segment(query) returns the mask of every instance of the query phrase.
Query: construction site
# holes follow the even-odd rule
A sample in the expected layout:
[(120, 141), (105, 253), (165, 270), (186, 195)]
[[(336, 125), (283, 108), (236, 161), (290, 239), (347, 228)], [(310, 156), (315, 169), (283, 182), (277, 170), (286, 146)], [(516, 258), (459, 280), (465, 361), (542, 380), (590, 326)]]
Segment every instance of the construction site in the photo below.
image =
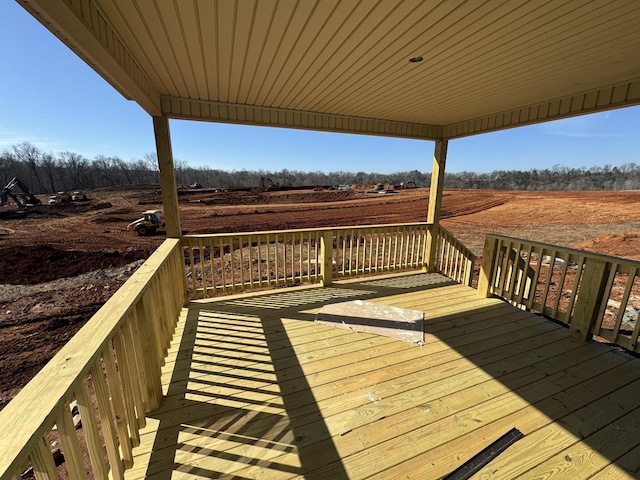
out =
[[(148, 187), (135, 189), (103, 189), (86, 193), (92, 200), (47, 206), (47, 196), (27, 198), (20, 192), (20, 201), (39, 208), (26, 207), (27, 214), (0, 219), (0, 378), (0, 406), (4, 406), (20, 389), (120, 286), (166, 237), (161, 233), (140, 235), (126, 227), (148, 210), (162, 210), (158, 188)], [(524, 236), (548, 243), (561, 244), (609, 255), (640, 259), (640, 192), (548, 192), (542, 193), (469, 190), (451, 190), (444, 193), (442, 208), (443, 224), (477, 254), (481, 254), (484, 233), (495, 232), (515, 236)], [(376, 186), (370, 185), (348, 190), (227, 191), (211, 188), (183, 190), (179, 196), (184, 231), (190, 234), (261, 231), (331, 226), (344, 224), (359, 225), (403, 223), (425, 221), (429, 190), (425, 188), (400, 189), (396, 195), (373, 195), (365, 193)], [(510, 214), (514, 208), (522, 213), (517, 218)]]

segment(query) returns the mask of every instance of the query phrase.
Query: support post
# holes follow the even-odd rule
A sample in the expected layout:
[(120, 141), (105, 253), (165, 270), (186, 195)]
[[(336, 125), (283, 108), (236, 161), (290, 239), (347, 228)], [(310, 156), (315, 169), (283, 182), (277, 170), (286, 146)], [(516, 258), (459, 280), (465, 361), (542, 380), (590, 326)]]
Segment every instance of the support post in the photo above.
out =
[(332, 282), (333, 264), (333, 230), (328, 230), (323, 232), (321, 239), (321, 250), (320, 254), (322, 273), (322, 283), (323, 287), (330, 286)]
[(491, 289), (493, 280), (494, 270), (494, 265), (496, 261), (498, 246), (497, 238), (486, 235), (482, 257), (482, 262), (479, 274), (477, 292), (478, 296), (484, 298), (488, 298), (492, 293)]
[(436, 272), (436, 262), (437, 244), (441, 206), (443, 191), (446, 157), (448, 143), (447, 139), (436, 140), (435, 144), (430, 189), (428, 209), (427, 222), (430, 224), (427, 233), (427, 238), (424, 258), (426, 271), (431, 272)]
[(160, 183), (167, 235), (168, 238), (180, 238), (181, 234), (180, 215), (179, 217), (177, 190), (168, 119), (166, 116), (153, 116), (153, 122), (157, 153), (158, 164), (160, 173)]

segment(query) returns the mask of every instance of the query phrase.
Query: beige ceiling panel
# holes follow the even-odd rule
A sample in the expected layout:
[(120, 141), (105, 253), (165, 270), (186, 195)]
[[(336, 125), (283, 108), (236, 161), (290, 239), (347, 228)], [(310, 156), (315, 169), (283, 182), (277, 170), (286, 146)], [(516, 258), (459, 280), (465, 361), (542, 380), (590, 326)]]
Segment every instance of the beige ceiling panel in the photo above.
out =
[(292, 60), (291, 55), (295, 45), (299, 43), (306, 26), (312, 24), (315, 20), (313, 18), (314, 2), (298, 2), (298, 3), (286, 28), (280, 45), (277, 52), (267, 70), (264, 78), (257, 92), (256, 103), (263, 105), (271, 105), (272, 102), (269, 97), (270, 92), (274, 89), (274, 86), (282, 76), (282, 72), (287, 69), (285, 66), (296, 60)]
[[(367, 10), (354, 11), (350, 17), (351, 23), (346, 23), (351, 30), (347, 35), (343, 37), (345, 28), (340, 29), (341, 36), (335, 38), (334, 47), (329, 43), (328, 48), (334, 49), (332, 55), (323, 62), (321, 68), (311, 81), (309, 86), (314, 88), (307, 88), (304, 95), (300, 96), (294, 107), (300, 109), (308, 109), (314, 111), (332, 111), (328, 108), (319, 106), (321, 98), (325, 95), (331, 95), (331, 91), (337, 89), (345, 77), (345, 72), (349, 70), (349, 75), (359, 78), (367, 73), (363, 71), (350, 69), (354, 63), (365, 61), (374, 58), (379, 50), (378, 37), (376, 33), (385, 20), (391, 25), (395, 25), (404, 14), (403, 10), (396, 2), (381, 2), (372, 7), (367, 3)], [(377, 62), (386, 63), (382, 57), (378, 57)]]
[(232, 59), (228, 82), (228, 101), (234, 103), (238, 103), (240, 85), (245, 71), (248, 52), (252, 31), (255, 25), (261, 21), (256, 14), (256, 2), (252, 0), (237, 0), (236, 5), (237, 10), (233, 19), (233, 47), (231, 61)]
[[(324, 86), (327, 82), (326, 78), (334, 76), (333, 65), (340, 62), (347, 55), (344, 46), (345, 42), (350, 44), (353, 40), (354, 32), (375, 7), (377, 2), (373, 0), (363, 0), (356, 2), (341, 2), (333, 12), (330, 19), (328, 20), (315, 43), (317, 44), (314, 49), (310, 51), (309, 57), (312, 62), (297, 82), (297, 86), (291, 94), (286, 96), (284, 103), (289, 108), (304, 110), (305, 98)], [(321, 5), (329, 5), (329, 2), (322, 2)]]
[[(466, 101), (454, 105), (448, 103), (450, 119), (445, 119), (452, 123), (466, 116), (472, 116), (491, 107), (502, 110), (508, 108), (509, 100), (522, 104), (530, 104), (537, 98), (544, 97), (548, 98), (559, 97), (565, 94), (567, 85), (571, 85), (575, 88), (585, 89), (582, 82), (576, 80), (576, 76), (597, 79), (599, 84), (611, 83), (612, 74), (605, 68), (594, 69), (593, 65), (606, 65), (612, 57), (609, 50), (604, 46), (600, 46), (593, 50), (591, 55), (584, 57), (575, 56), (564, 59), (557, 57), (557, 64), (564, 66), (551, 74), (541, 67), (537, 69), (530, 65), (522, 64), (519, 72), (513, 72), (511, 76), (502, 83), (498, 83), (484, 89), (483, 96), (473, 97), (474, 91), (470, 88), (466, 93)], [(410, 117), (414, 115), (420, 115), (424, 112), (409, 110), (405, 114)], [(614, 77), (626, 79), (627, 74), (618, 72)], [(436, 109), (440, 104), (444, 108), (448, 105), (439, 101), (432, 106)], [(520, 77), (525, 77), (526, 81), (518, 83)], [(545, 90), (541, 92), (540, 85), (545, 85)]]
[[(392, 32), (387, 38), (391, 40), (390, 44), (380, 43), (369, 49), (369, 53), (364, 52), (355, 56), (357, 64), (355, 70), (349, 66), (344, 66), (345, 73), (338, 77), (330, 89), (320, 93), (324, 94), (324, 99), (318, 95), (311, 100), (310, 109), (325, 110), (341, 108), (342, 104), (349, 108), (365, 98), (381, 101), (381, 97), (387, 96), (394, 103), (396, 89), (404, 86), (406, 81), (413, 81), (420, 84), (425, 80), (425, 72), (430, 69), (429, 55), (424, 52), (432, 47), (437, 48), (437, 44), (444, 41), (451, 26), (474, 14), (478, 15), (478, 2), (466, 2), (451, 12), (446, 11), (446, 3), (440, 3), (435, 9), (432, 2), (424, 2), (420, 8), (407, 17), (401, 19), (393, 17), (397, 26), (386, 25), (381, 31)], [(411, 64), (407, 61), (414, 56), (422, 56), (427, 60), (416, 64)], [(494, 8), (490, 5), (480, 5), (480, 10)], [(379, 38), (378, 31), (373, 31), (372, 38)], [(369, 116), (375, 111), (367, 111)], [(440, 48), (446, 49), (446, 45)]]
[(314, 8), (300, 35), (298, 40), (293, 46), (287, 61), (277, 75), (277, 79), (273, 83), (267, 95), (269, 104), (290, 105), (290, 99), (294, 97), (303, 83), (302, 78), (310, 73), (310, 68), (315, 67), (317, 63), (316, 58), (326, 45), (322, 41), (324, 32), (334, 30), (337, 26), (336, 21), (345, 19), (341, 9), (352, 8), (345, 3), (327, 2), (328, 8)]
[[(269, 70), (277, 55), (287, 28), (295, 13), (298, 2), (292, 1), (287, 2), (276, 2), (274, 8), (273, 13), (270, 19), (269, 28), (259, 59), (253, 72), (247, 72), (252, 78), (252, 82), (248, 91), (246, 103), (253, 105), (256, 104), (261, 104), (258, 98), (259, 93), (264, 87), (265, 78), (267, 77)], [(285, 45), (285, 49), (290, 47)]]
[(217, 83), (218, 85), (218, 46), (215, 26), (216, 16), (216, 11), (215, 2), (209, 1), (203, 2), (195, 2), (198, 18), (198, 26), (199, 30), (202, 60), (204, 63), (203, 80), (205, 83), (200, 90), (206, 92), (207, 96), (202, 99), (209, 99), (218, 98)]
[(177, 90), (172, 94), (187, 97), (191, 95), (187, 84), (186, 77), (189, 73), (188, 60), (185, 55), (184, 40), (180, 27), (176, 27), (176, 10), (173, 3), (165, 0), (134, 0), (138, 3), (140, 10), (145, 12), (144, 20), (151, 35), (151, 40), (164, 59), (163, 65), (172, 79)]
[(117, 27), (117, 33), (126, 45), (128, 50), (144, 70), (160, 91), (165, 92), (169, 90), (178, 91), (172, 79), (168, 74), (168, 70), (164, 64), (165, 61), (156, 45), (152, 42), (148, 32), (148, 28), (140, 15), (136, 2), (120, 2), (116, 0), (102, 0), (99, 6), (105, 14)]
[[(415, 66), (417, 71), (421, 72), (423, 76), (403, 79), (401, 84), (388, 89), (391, 93), (384, 95), (375, 95), (376, 100), (370, 106), (385, 109), (396, 106), (396, 111), (408, 113), (407, 108), (411, 110), (427, 107), (437, 119), (438, 112), (447, 112), (452, 103), (467, 105), (470, 99), (461, 99), (460, 84), (465, 81), (476, 87), (481, 84), (477, 81), (478, 67), (488, 68), (491, 53), (498, 48), (511, 44), (504, 27), (497, 32), (493, 30), (493, 25), (489, 24), (478, 30), (464, 40), (449, 40), (445, 48), (438, 48), (435, 44), (425, 56), (428, 63), (421, 62)], [(511, 34), (526, 23), (531, 10), (519, 10), (520, 22), (514, 16), (515, 11), (503, 17)], [(479, 58), (482, 54), (481, 45), (493, 41), (493, 49), (486, 52), (484, 58)], [(410, 105), (399, 103), (399, 98), (409, 100)], [(524, 7), (530, 6), (534, 2), (523, 2)], [(497, 80), (493, 79), (489, 85), (495, 85)], [(367, 92), (373, 96), (374, 92)], [(443, 117), (440, 121), (447, 121)]]
[(315, 81), (324, 64), (331, 55), (328, 42), (329, 34), (326, 32), (336, 32), (340, 27), (351, 15), (353, 8), (357, 6), (357, 2), (325, 2), (321, 3), (325, 8), (317, 8), (314, 12), (314, 24), (309, 24), (305, 30), (305, 34), (309, 39), (309, 44), (296, 47), (297, 51), (305, 51), (298, 62), (292, 66), (293, 72), (283, 83), (280, 87), (280, 91), (276, 93), (275, 103), (288, 106), (297, 105), (297, 99), (305, 89), (312, 88), (310, 83)]
[[(248, 103), (249, 94), (255, 81), (259, 63), (263, 59), (266, 42), (276, 9), (276, 0), (261, 0), (252, 4), (255, 5), (255, 13), (252, 17), (252, 22), (241, 74), (239, 78), (234, 96), (236, 102), (242, 104)], [(247, 10), (251, 7), (247, 5)]]
[[(443, 73), (442, 77), (450, 79), (448, 83), (433, 91), (438, 97), (435, 103), (431, 103), (431, 107), (436, 109), (440, 106), (444, 107), (448, 102), (442, 98), (443, 94), (451, 98), (446, 92), (456, 92), (462, 100), (458, 104), (466, 107), (470, 98), (479, 99), (477, 91), (501, 91), (505, 85), (523, 84), (522, 92), (526, 94), (535, 95), (539, 92), (539, 85), (545, 85), (558, 74), (564, 73), (573, 74), (566, 67), (566, 61), (576, 58), (575, 49), (580, 48), (581, 42), (577, 40), (574, 43), (573, 55), (567, 55), (567, 51), (558, 49), (557, 37), (537, 42), (531, 39), (529, 50), (520, 51), (515, 49), (515, 45), (512, 51), (497, 57), (493, 57), (501, 63), (492, 63), (491, 58), (483, 57), (467, 63), (467, 72), (453, 75), (449, 72)], [(530, 81), (534, 75), (549, 77), (541, 80), (535, 79), (534, 89), (522, 82)], [(550, 92), (550, 96), (557, 95), (564, 92)], [(501, 100), (506, 101), (508, 97), (503, 95)], [(510, 42), (504, 45), (514, 44), (516, 42)], [(585, 65), (591, 62), (582, 61)], [(473, 75), (468, 74), (472, 71)], [(573, 81), (576, 81), (575, 75)]]
[[(406, 99), (410, 92), (424, 89), (429, 97), (423, 100), (433, 112), (450, 110), (451, 102), (466, 109), (470, 102), (479, 102), (478, 90), (492, 92), (485, 102), (494, 102), (497, 95), (500, 101), (506, 102), (515, 100), (499, 93), (507, 86), (513, 85), (516, 77), (515, 85), (530, 80), (531, 76), (552, 76), (564, 72), (571, 76), (573, 71), (566, 69), (566, 61), (574, 58), (586, 40), (598, 43), (598, 36), (589, 36), (585, 39), (575, 39), (568, 55), (566, 51), (558, 48), (560, 39), (558, 35), (571, 38), (573, 34), (565, 26), (558, 23), (558, 19), (553, 19), (546, 27), (544, 31), (549, 30), (549, 36), (541, 39), (523, 34), (510, 40), (506, 37), (501, 39), (492, 50), (483, 56), (478, 54), (472, 59), (459, 59), (451, 55), (450, 65), (454, 65), (456, 70), (446, 70), (446, 62), (442, 65), (443, 71), (437, 69), (438, 75), (434, 75), (439, 83), (425, 86), (416, 82), (394, 88), (395, 84), (391, 83), (389, 90)], [(531, 103), (532, 99), (538, 92), (539, 85), (544, 85), (549, 82), (549, 77), (533, 82), (534, 87), (527, 85), (521, 89), (523, 95), (529, 95), (530, 98), (516, 99), (516, 102)], [(449, 117), (437, 117), (435, 123), (445, 123), (457, 120)], [(383, 103), (379, 104), (378, 96), (375, 101), (369, 103), (371, 108), (387, 106)], [(548, 96), (553, 97), (566, 93), (566, 91), (550, 91)], [(592, 12), (592, 20), (596, 21), (602, 12)], [(481, 108), (491, 107), (490, 103), (484, 103)], [(401, 104), (402, 109), (408, 108), (406, 104)], [(593, 85), (582, 85), (583, 89)], [(499, 109), (505, 106), (495, 105)], [(583, 59), (582, 63), (590, 64)], [(369, 96), (375, 96), (372, 91)], [(606, 83), (610, 83), (610, 77)]]
[[(201, 19), (199, 15), (198, 6), (198, 2), (188, 1), (183, 1), (178, 4), (180, 8), (176, 10), (179, 17), (175, 19), (178, 24), (171, 27), (179, 31), (183, 39), (183, 44), (184, 54), (187, 59), (190, 72), (190, 76), (184, 75), (187, 79), (187, 86), (190, 92), (190, 96), (194, 98), (203, 99), (209, 98), (208, 80), (205, 67), (206, 61), (204, 55), (202, 39)], [(204, 26), (209, 29), (209, 24)]]

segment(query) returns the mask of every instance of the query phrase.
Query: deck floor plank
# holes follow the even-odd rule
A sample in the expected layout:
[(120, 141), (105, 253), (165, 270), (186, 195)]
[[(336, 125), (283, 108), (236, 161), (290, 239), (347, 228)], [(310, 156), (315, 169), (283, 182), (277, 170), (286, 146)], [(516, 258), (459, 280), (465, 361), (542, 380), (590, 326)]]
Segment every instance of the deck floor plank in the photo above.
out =
[[(441, 478), (514, 426), (526, 435), (486, 467), (476, 478), (540, 478), (558, 470), (569, 478), (622, 478), (640, 468), (639, 434), (640, 398), (640, 360), (593, 342), (583, 343), (568, 337), (566, 329), (539, 316), (523, 312), (497, 299), (480, 299), (473, 289), (452, 283), (440, 275), (422, 274), (367, 280), (348, 280), (324, 289), (306, 288), (193, 302), (182, 314), (163, 369), (164, 398), (159, 410), (150, 414), (126, 479), (143, 478)], [(357, 299), (425, 311), (425, 346), (418, 346), (376, 335), (344, 331), (313, 322), (315, 315), (325, 303)]]

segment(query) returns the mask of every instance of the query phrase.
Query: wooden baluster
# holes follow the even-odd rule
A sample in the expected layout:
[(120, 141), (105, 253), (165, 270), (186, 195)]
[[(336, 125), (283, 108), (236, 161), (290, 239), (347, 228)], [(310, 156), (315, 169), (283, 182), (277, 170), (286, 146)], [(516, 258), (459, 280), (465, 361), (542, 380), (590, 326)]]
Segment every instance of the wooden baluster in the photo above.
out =
[(229, 237), (230, 259), (231, 284), (232, 293), (236, 291), (237, 281), (236, 265), (235, 258), (235, 237)]
[(86, 443), (95, 479), (107, 479), (108, 475), (103, 455), (102, 445), (95, 416), (95, 412), (91, 403), (88, 389), (84, 381), (80, 381), (76, 393), (76, 397)]
[(564, 288), (564, 284), (568, 267), (569, 259), (567, 255), (563, 257), (565, 258), (561, 257), (564, 263), (561, 272), (561, 276), (559, 282), (557, 283), (557, 287), (556, 296), (553, 308), (551, 314), (552, 318), (557, 318), (557, 314), (559, 307), (562, 294)]
[(157, 343), (154, 339), (155, 336), (151, 329), (152, 325), (148, 306), (149, 300), (144, 297), (139, 301), (137, 308), (137, 313), (135, 317), (137, 329), (141, 337), (142, 349), (142, 356), (144, 364), (144, 369), (147, 373), (147, 396), (148, 401), (147, 406), (148, 411), (154, 410), (158, 408), (160, 399), (162, 394), (160, 381), (161, 375), (160, 364), (158, 360)]
[(322, 283), (324, 287), (331, 285), (333, 273), (333, 232), (330, 230), (325, 230), (321, 238), (321, 248), (319, 260), (321, 263), (316, 263), (316, 276), (319, 269), (322, 269)]
[(99, 409), (103, 435), (111, 472), (113, 478), (120, 480), (124, 478), (124, 463), (119, 451), (119, 444), (113, 419), (111, 412), (111, 408), (103, 373), (102, 368), (99, 363), (91, 369), (91, 376)]
[(605, 313), (607, 309), (608, 300), (610, 296), (611, 290), (620, 267), (619, 263), (611, 263), (610, 266), (608, 277), (603, 294), (603, 299), (598, 310), (596, 321), (592, 330), (593, 335), (597, 335), (604, 336), (604, 332), (601, 332), (600, 330)]
[[(46, 436), (36, 443), (34, 450), (30, 453), (30, 459), (36, 479), (41, 480), (53, 480), (59, 478), (49, 444)], [(14, 478), (20, 478), (17, 474)]]
[(405, 244), (404, 249), (404, 258), (403, 267), (406, 268), (410, 267), (411, 263), (411, 260), (409, 254), (410, 248), (409, 250), (410, 239), (412, 235), (412, 230), (408, 233), (406, 227), (404, 232), (403, 239), (403, 243)]
[[(259, 287), (262, 287), (263, 283), (262, 275), (262, 255), (263, 243), (263, 239), (262, 235), (259, 235), (257, 241), (257, 251), (258, 273), (258, 283)], [(267, 247), (268, 249), (268, 244)]]
[(199, 296), (195, 271), (195, 265), (193, 252), (193, 248), (190, 243), (188, 246), (188, 256), (190, 264), (191, 277), (191, 281), (193, 293), (196, 298), (199, 298)]
[[(522, 243), (510, 243), (508, 251), (508, 255), (511, 260), (511, 267), (508, 289), (507, 297), (509, 301), (513, 301), (514, 294), (518, 280), (519, 273), (521, 270), (521, 265), (522, 265), (520, 253), (522, 248)], [(512, 245), (516, 245), (515, 247)]]
[(219, 252), (220, 258), (221, 280), (222, 282), (221, 287), (223, 292), (226, 292), (227, 287), (226, 276), (226, 266), (224, 242), (222, 236), (219, 239)]
[(575, 300), (577, 296), (585, 262), (585, 256), (580, 256), (578, 261), (576, 270), (574, 275), (574, 279), (572, 288), (572, 292), (569, 299), (567, 307), (566, 316), (566, 323), (568, 323), (571, 316)]
[(612, 334), (613, 341), (617, 343), (617, 337), (619, 333), (625, 313), (628, 302), (632, 289), (634, 283), (634, 279), (637, 274), (638, 270), (637, 268), (630, 268), (628, 273), (627, 280), (623, 296), (620, 301), (620, 306), (617, 313), (615, 322)]
[(108, 388), (110, 392), (112, 407), (114, 411), (117, 429), (126, 469), (130, 467), (133, 463), (131, 438), (128, 431), (126, 414), (122, 397), (122, 386), (116, 368), (112, 347), (108, 345), (103, 352), (103, 361), (105, 366)]
[(364, 272), (364, 267), (362, 264), (360, 256), (360, 250), (361, 230), (357, 229), (355, 234), (352, 237), (352, 242), (356, 242), (355, 265), (355, 273)]
[(83, 461), (79, 443), (71, 413), (66, 403), (56, 418), (56, 423), (58, 427), (58, 432), (61, 443), (61, 449), (65, 457), (65, 464), (71, 480), (78, 480), (87, 478), (86, 470)]
[(299, 279), (301, 283), (304, 281), (303, 262), (303, 255), (304, 237), (304, 233), (300, 231), (299, 244)]
[(128, 376), (133, 394), (134, 403), (138, 425), (138, 430), (146, 425), (146, 420), (145, 415), (146, 411), (145, 404), (145, 391), (146, 381), (145, 377), (146, 373), (142, 364), (140, 356), (142, 351), (138, 344), (134, 339), (134, 335), (132, 315), (127, 323), (126, 322), (121, 332), (121, 347), (124, 351), (128, 353), (126, 356), (128, 369)]

